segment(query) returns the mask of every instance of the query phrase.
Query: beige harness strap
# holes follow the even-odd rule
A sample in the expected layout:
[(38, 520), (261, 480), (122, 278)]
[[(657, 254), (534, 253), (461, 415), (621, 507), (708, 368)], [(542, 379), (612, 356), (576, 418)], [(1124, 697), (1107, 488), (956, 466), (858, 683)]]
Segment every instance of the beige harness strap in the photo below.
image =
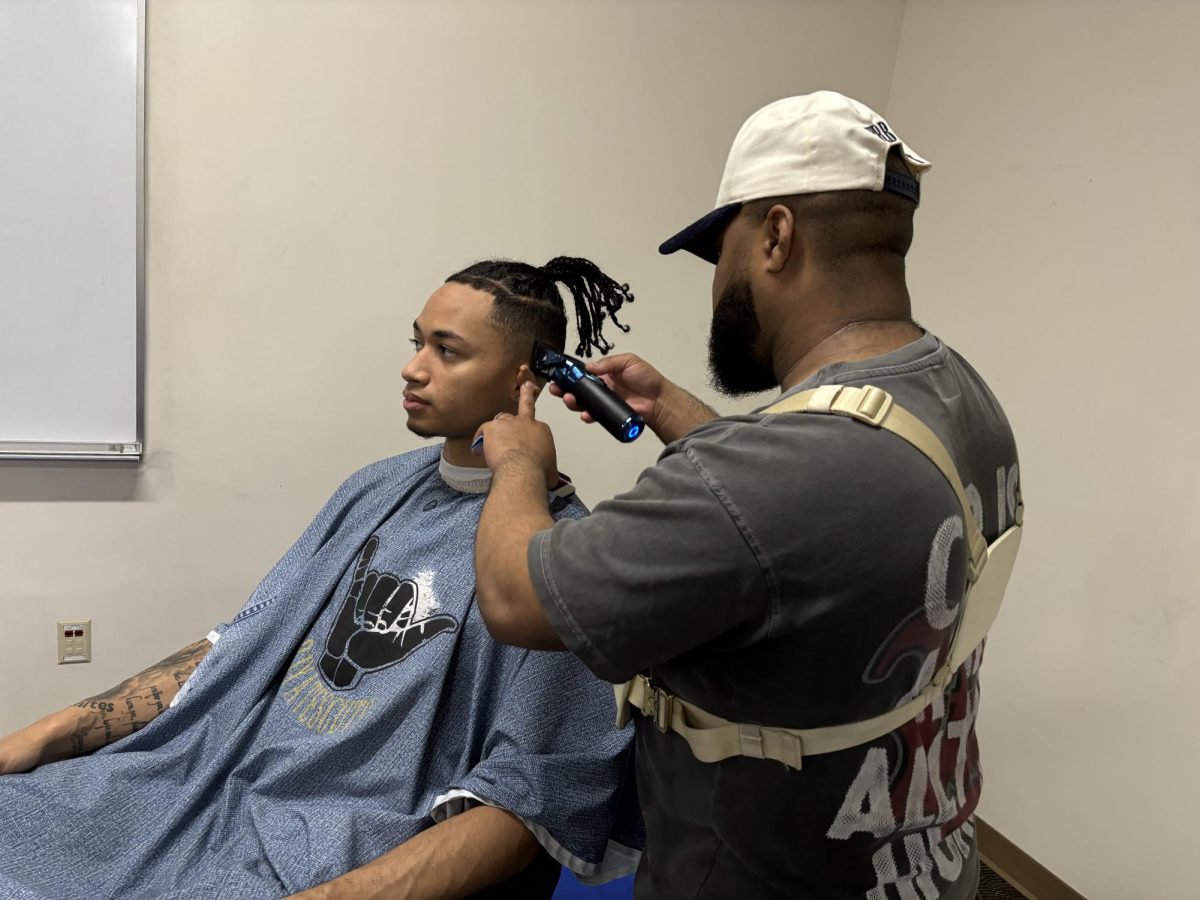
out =
[(983, 640), (997, 614), (1019, 549), (1024, 509), (1019, 497), (1014, 524), (989, 546), (976, 522), (953, 461), (941, 442), (922, 422), (898, 405), (886, 391), (869, 386), (860, 388), (829, 385), (789, 397), (768, 408), (766, 413), (801, 412), (841, 415), (893, 432), (918, 449), (936, 465), (956, 492), (963, 514), (964, 531), (970, 555), (967, 591), (949, 656), (928, 685), (913, 698), (888, 713), (862, 721), (812, 729), (789, 729), (729, 722), (661, 689), (641, 673), (625, 684), (615, 686), (618, 728), (628, 723), (632, 706), (654, 721), (661, 732), (673, 731), (685, 738), (697, 760), (707, 763), (737, 756), (778, 760), (790, 768), (801, 769), (803, 756), (834, 752), (867, 743), (892, 731), (919, 715), (943, 690), (958, 669)]
[(968, 582), (973, 584), (985, 559), (987, 543), (974, 517), (962, 483), (952, 459), (942, 443), (926, 425), (894, 401), (889, 393), (869, 385), (861, 388), (836, 385), (827, 385), (788, 397), (767, 408), (765, 413), (799, 412), (820, 413), (844, 416), (896, 434), (924, 454), (938, 468), (954, 490), (963, 511), (965, 532), (970, 556)]

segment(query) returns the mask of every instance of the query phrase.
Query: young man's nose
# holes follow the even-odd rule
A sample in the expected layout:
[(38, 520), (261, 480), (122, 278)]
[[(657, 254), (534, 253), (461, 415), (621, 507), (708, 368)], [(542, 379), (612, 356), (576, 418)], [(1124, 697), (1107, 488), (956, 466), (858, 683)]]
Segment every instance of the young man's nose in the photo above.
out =
[(408, 383), (423, 384), (428, 383), (428, 372), (422, 361), (422, 351), (417, 351), (404, 367), (401, 373), (402, 378)]

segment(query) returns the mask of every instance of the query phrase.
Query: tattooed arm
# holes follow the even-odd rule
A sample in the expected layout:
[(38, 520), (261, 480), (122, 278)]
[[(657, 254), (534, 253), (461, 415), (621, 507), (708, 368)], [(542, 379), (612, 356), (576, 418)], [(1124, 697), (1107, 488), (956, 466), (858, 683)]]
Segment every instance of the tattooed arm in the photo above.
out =
[(88, 753), (139, 730), (164, 710), (212, 646), (206, 638), (190, 645), (107, 691), (47, 716), (20, 730), (0, 739), (0, 775), (27, 771), (43, 764)]

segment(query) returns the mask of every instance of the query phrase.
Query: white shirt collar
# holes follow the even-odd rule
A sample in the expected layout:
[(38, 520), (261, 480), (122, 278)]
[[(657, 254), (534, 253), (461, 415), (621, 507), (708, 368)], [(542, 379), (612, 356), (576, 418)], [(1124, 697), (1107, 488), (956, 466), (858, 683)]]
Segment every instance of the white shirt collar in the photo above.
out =
[(491, 470), (486, 468), (466, 467), (450, 464), (443, 455), (440, 459), (439, 466), (439, 473), (445, 483), (454, 490), (465, 493), (480, 494), (489, 492), (492, 475)]

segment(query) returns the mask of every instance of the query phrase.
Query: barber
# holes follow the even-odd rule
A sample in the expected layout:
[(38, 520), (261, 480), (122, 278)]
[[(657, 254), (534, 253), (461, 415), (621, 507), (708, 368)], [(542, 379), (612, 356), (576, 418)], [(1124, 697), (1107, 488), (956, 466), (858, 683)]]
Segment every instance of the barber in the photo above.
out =
[(553, 523), (543, 507), (546, 483), (556, 472), (553, 436), (533, 415), (533, 384), (525, 384), (520, 412), (483, 425), (485, 460), (494, 473), (476, 544), (478, 606), (496, 640), (531, 648), (574, 651), (598, 676), (618, 685), (619, 712), (636, 720), (639, 792), (649, 837), (636, 882), (637, 898), (972, 898), (979, 878), (973, 815), (982, 789), (975, 726), (984, 630), (961, 615), (965, 596), (974, 597), (991, 546), (1013, 556), (1022, 511), (1015, 441), (1000, 405), (968, 362), (913, 320), (904, 268), (926, 162), (901, 141), (884, 118), (851, 98), (824, 91), (771, 103), (745, 121), (730, 150), (715, 209), (661, 245), (661, 253), (685, 249), (715, 266), (709, 364), (714, 385), (734, 398), (778, 387), (780, 400), (749, 414), (720, 416), (637, 356), (617, 356), (589, 365), (653, 430), (667, 448), (630, 491), (598, 506), (591, 518)]

